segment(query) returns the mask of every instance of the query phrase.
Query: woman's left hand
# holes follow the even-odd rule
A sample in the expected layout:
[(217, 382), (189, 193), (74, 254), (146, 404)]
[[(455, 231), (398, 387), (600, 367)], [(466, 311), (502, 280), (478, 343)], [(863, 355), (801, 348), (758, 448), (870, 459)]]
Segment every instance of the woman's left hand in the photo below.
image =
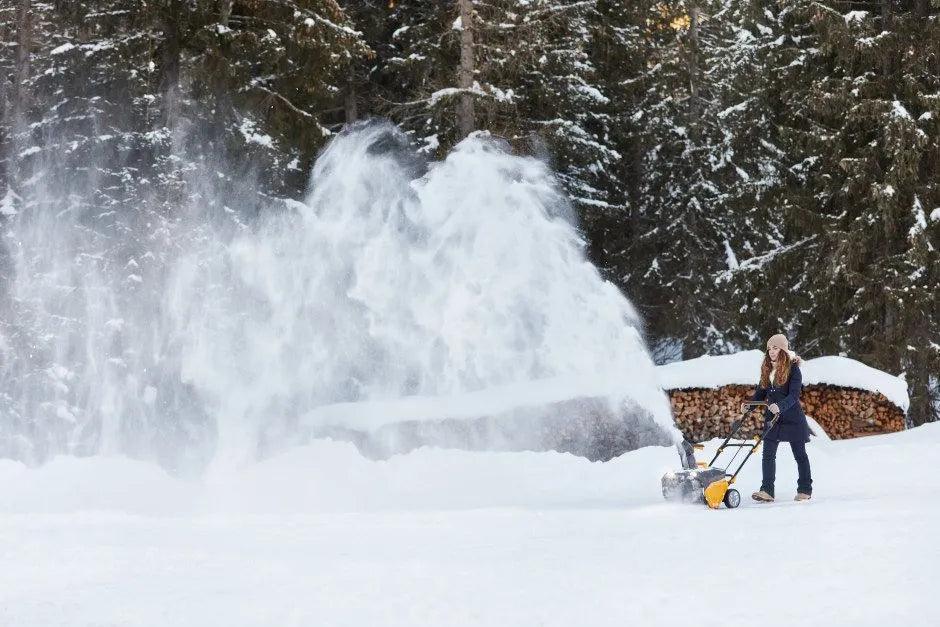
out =
[(772, 414), (777, 415), (780, 411), (779, 406), (775, 403), (774, 403), (770, 405), (769, 404), (768, 409)]

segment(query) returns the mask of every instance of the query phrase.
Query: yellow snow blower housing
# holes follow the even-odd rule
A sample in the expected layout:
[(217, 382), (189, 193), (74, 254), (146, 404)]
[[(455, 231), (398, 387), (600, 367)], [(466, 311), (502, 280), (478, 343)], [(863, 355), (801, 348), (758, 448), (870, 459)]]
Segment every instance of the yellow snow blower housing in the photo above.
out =
[(723, 501), (730, 487), (730, 483), (728, 479), (724, 478), (713, 482), (704, 488), (703, 495), (707, 505), (713, 509), (719, 508)]

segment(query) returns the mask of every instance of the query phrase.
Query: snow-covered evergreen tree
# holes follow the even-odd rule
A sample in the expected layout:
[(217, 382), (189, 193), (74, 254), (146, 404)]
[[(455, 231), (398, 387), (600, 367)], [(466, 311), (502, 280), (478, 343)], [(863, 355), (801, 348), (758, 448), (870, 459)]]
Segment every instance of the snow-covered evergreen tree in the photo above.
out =
[[(399, 95), (378, 101), (378, 108), (411, 130), (420, 144), (441, 155), (463, 137), (458, 108), (467, 95), (473, 98), (474, 124), (508, 140), (522, 150), (552, 155), (563, 182), (576, 203), (584, 208), (609, 206), (608, 191), (612, 170), (622, 159), (612, 140), (615, 116), (621, 110), (597, 86), (601, 79), (591, 57), (595, 25), (599, 20), (594, 4), (569, 0), (562, 2), (502, 0), (469, 3), (472, 9), (465, 16), (459, 2), (398, 3), (389, 12), (391, 31), (387, 43), (375, 45), (380, 55), (375, 61), (380, 82), (400, 88)], [(472, 82), (460, 85), (461, 65), (466, 58), (463, 37), (469, 32), (472, 43)]]
[[(1, 65), (17, 75), (16, 89), (4, 91), (5, 111), (0, 150), (3, 166), (3, 225), (16, 237), (5, 237), (0, 263), (4, 277), (0, 343), (8, 353), (0, 370), (0, 454), (36, 461), (56, 452), (86, 453), (96, 450), (104, 439), (119, 440), (123, 451), (155, 451), (170, 466), (187, 464), (176, 456), (198, 449), (178, 446), (184, 440), (209, 438), (212, 422), (172, 379), (179, 366), (173, 347), (156, 338), (151, 351), (136, 352), (127, 334), (161, 333), (127, 319), (160, 307), (160, 285), (180, 245), (178, 227), (193, 209), (230, 220), (226, 202), (252, 207), (251, 197), (273, 193), (299, 193), (306, 183), (305, 168), (328, 135), (319, 121), (324, 109), (341, 97), (338, 79), (352, 58), (366, 51), (338, 5), (331, 0), (307, 0), (275, 4), (250, 2), (95, 2), (90, 0), (65, 3), (17, 2), (13, 28), (5, 28)], [(122, 391), (110, 397), (90, 393), (96, 386)], [(188, 237), (200, 237), (202, 227), (184, 230)]]
[[(725, 1), (713, 18), (722, 22), (717, 43), (708, 55), (716, 89), (713, 113), (717, 149), (709, 159), (718, 177), (716, 184), (725, 196), (721, 202), (729, 236), (723, 243), (726, 268), (717, 273), (715, 287), (716, 306), (722, 313), (716, 326), (717, 349), (758, 345), (766, 335), (784, 330), (792, 335), (797, 329), (795, 315), (803, 275), (792, 276), (780, 271), (788, 261), (804, 259), (817, 241), (794, 230), (787, 191), (794, 177), (789, 156), (784, 150), (781, 129), (801, 105), (786, 93), (788, 67), (806, 62), (808, 45), (799, 35), (789, 38), (783, 25), (790, 8), (767, 0)], [(798, 296), (780, 299), (782, 288), (790, 290)]]
[(63, 393), (62, 349), (44, 342), (36, 316), (59, 316), (74, 342), (106, 342), (109, 357), (138, 372), (152, 364), (124, 350), (116, 329), (85, 337), (76, 328), (83, 311), (43, 311), (21, 288), (13, 268), (36, 279), (30, 289), (55, 289), (55, 273), (47, 262), (62, 250), (77, 250), (74, 272), (117, 295), (116, 308), (140, 298), (174, 253), (180, 220), (219, 218), (235, 229), (270, 197), (299, 194), (318, 148), (347, 121), (369, 115), (388, 115), (410, 133), (427, 154), (441, 157), (472, 129), (490, 131), (521, 153), (549, 157), (578, 210), (593, 261), (639, 305), (652, 343), (688, 356), (751, 347), (770, 332), (785, 331), (805, 354), (844, 353), (887, 370), (908, 373), (914, 422), (929, 419), (939, 371), (940, 104), (936, 62), (940, 7), (935, 0), (900, 0), (845, 3), (809, 0), (702, 0), (619, 2), (610, 0), (291, 0), (276, 3), (232, 0), (49, 3), (8, 0), (0, 2), (0, 70), (6, 78), (0, 92), (0, 230), (25, 225), (54, 208), (56, 236), (31, 244), (0, 238), (0, 300), (9, 315), (0, 320), (0, 342), (18, 356), (36, 355), (53, 404), (27, 410), (13, 385), (0, 402), (10, 425), (31, 415), (40, 457), (59, 446), (62, 429), (80, 433), (71, 442), (95, 443), (95, 421), (71, 392)]
[(176, 23), (181, 44), (175, 53), (178, 60), (181, 96), (180, 115), (190, 118), (199, 132), (192, 137), (197, 142), (218, 141), (216, 152), (227, 155), (230, 166), (250, 158), (266, 190), (287, 194), (304, 187), (311, 160), (332, 132), (324, 125), (337, 118), (351, 64), (369, 52), (347, 15), (335, 0), (292, 0), (278, 3), (230, 1), (205, 4), (203, 11), (194, 11), (189, 21)]
[(748, 295), (730, 280), (742, 264), (757, 258), (782, 239), (770, 208), (771, 197), (779, 185), (782, 152), (777, 145), (771, 113), (774, 102), (762, 62), (771, 39), (773, 14), (761, 11), (752, 3), (731, 0), (711, 2), (686, 2), (658, 8), (661, 18), (652, 34), (647, 87), (633, 114), (643, 139), (644, 152), (638, 198), (638, 230), (626, 254), (649, 261), (630, 270), (626, 281), (637, 284), (636, 292), (647, 293), (651, 332), (669, 342), (680, 341), (688, 355), (737, 349), (739, 341), (753, 340), (754, 329), (742, 329), (741, 321), (748, 304)]
[(940, 204), (937, 193), (938, 92), (940, 81), (932, 68), (936, 54), (922, 42), (938, 40), (937, 20), (924, 20), (918, 5), (873, 4), (869, 9), (843, 13), (819, 3), (799, 3), (793, 8), (796, 21), (812, 24), (811, 63), (797, 64), (788, 81), (790, 102), (799, 103), (801, 115), (788, 117), (788, 140), (783, 147), (803, 174), (809, 194), (794, 187), (789, 194), (791, 206), (805, 216), (797, 225), (805, 237), (817, 237), (819, 257), (797, 266), (809, 307), (798, 312), (801, 340), (823, 353), (846, 353), (885, 370), (906, 371), (912, 394), (911, 419), (924, 422), (929, 411), (929, 374), (936, 369), (938, 338), (938, 230), (928, 222), (929, 208)]

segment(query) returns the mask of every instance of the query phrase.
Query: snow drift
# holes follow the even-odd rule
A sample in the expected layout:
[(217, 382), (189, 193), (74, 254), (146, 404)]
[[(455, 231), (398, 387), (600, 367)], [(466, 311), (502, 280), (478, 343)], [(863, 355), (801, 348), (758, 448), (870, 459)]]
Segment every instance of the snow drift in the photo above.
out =
[[(8, 625), (44, 627), (55, 624), (141, 627), (227, 625), (238, 627), (281, 625), (488, 625), (519, 624), (621, 626), (626, 621), (653, 627), (687, 624), (692, 611), (696, 626), (748, 625), (759, 615), (763, 626), (930, 625), (940, 624), (940, 607), (932, 601), (940, 560), (936, 531), (940, 518), (940, 475), (934, 471), (940, 425), (929, 425), (900, 433), (809, 445), (815, 482), (812, 502), (793, 503), (797, 471), (784, 444), (778, 456), (777, 504), (767, 506), (747, 500), (735, 511), (663, 502), (658, 478), (678, 462), (673, 448), (647, 447), (602, 464), (565, 454), (448, 451), (426, 449), (380, 461), (366, 460), (350, 444), (320, 441), (219, 476), (189, 482), (171, 477), (152, 464), (120, 458), (59, 458), (37, 470), (0, 460), (0, 556), (0, 606)], [(759, 486), (761, 465), (757, 459), (739, 477), (742, 492)], [(797, 582), (800, 603), (767, 602), (780, 596), (781, 582)], [(676, 581), (696, 581), (676, 592)], [(696, 578), (697, 565), (710, 575)], [(699, 456), (707, 459), (717, 441)]]

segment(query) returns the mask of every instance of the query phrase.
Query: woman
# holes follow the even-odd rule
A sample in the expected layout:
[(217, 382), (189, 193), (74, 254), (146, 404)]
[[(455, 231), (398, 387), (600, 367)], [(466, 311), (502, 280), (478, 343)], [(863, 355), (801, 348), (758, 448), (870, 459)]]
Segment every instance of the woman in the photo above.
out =
[(788, 341), (784, 335), (778, 334), (769, 338), (765, 355), (761, 368), (760, 381), (752, 398), (755, 401), (766, 400), (770, 403), (764, 415), (766, 421), (778, 416), (777, 422), (765, 437), (762, 464), (763, 475), (760, 490), (751, 495), (753, 499), (760, 502), (772, 502), (774, 498), (774, 486), (776, 466), (776, 454), (779, 443), (784, 440), (789, 443), (798, 467), (798, 480), (796, 501), (810, 500), (812, 492), (812, 482), (810, 466), (805, 446), (809, 439), (809, 428), (799, 400), (802, 382), (799, 366), (801, 359), (789, 350)]

